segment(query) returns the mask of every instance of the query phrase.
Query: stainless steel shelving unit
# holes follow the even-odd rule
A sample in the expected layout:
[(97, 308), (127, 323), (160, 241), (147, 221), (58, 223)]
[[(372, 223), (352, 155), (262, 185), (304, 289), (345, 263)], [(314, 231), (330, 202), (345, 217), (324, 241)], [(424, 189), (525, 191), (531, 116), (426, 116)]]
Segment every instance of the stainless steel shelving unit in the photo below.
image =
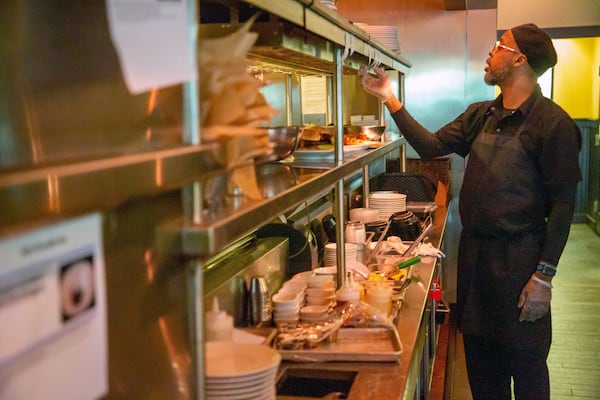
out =
[(333, 162), (318, 163), (303, 169), (302, 164), (288, 164), (292, 167), (298, 183), (261, 201), (247, 201), (236, 202), (234, 198), (230, 198), (230, 202), (214, 211), (203, 213), (200, 221), (195, 222), (188, 219), (181, 218), (164, 225), (162, 231), (163, 239), (171, 243), (176, 243), (176, 248), (181, 248), (181, 254), (202, 257), (212, 255), (229, 245), (234, 241), (252, 232), (268, 221), (285, 212), (307, 199), (315, 198), (328, 192), (336, 183), (356, 172), (360, 172), (362, 168), (392, 152), (396, 151), (405, 143), (404, 139), (399, 139), (372, 150), (365, 150), (348, 156), (339, 165)]

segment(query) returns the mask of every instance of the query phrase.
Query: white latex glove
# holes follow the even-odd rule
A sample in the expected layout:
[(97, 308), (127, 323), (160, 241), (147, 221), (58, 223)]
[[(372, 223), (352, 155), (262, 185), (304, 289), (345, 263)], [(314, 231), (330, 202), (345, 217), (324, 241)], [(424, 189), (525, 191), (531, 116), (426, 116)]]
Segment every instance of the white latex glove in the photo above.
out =
[(550, 303), (552, 295), (551, 293), (552, 285), (548, 282), (541, 279), (533, 274), (523, 289), (519, 297), (518, 306), (521, 310), (519, 321), (534, 321), (543, 317), (549, 312)]
[(438, 258), (442, 258), (446, 255), (440, 250), (436, 248), (430, 243), (423, 243), (419, 246), (418, 255), (423, 256), (433, 256)]
[(376, 75), (369, 74), (365, 66), (361, 66), (358, 73), (361, 78), (362, 85), (367, 92), (384, 102), (390, 99), (394, 95), (389, 76), (385, 73), (383, 69), (377, 67), (373, 69)]

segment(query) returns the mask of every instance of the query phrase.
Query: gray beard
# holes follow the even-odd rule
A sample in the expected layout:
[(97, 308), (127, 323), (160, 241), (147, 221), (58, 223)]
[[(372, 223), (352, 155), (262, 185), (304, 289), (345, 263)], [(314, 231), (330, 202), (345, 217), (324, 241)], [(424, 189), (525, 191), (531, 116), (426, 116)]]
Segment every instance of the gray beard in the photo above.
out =
[(488, 70), (485, 75), (484, 78), (485, 83), (491, 86), (498, 85), (506, 80), (510, 75), (511, 72), (509, 67), (506, 67), (493, 70)]

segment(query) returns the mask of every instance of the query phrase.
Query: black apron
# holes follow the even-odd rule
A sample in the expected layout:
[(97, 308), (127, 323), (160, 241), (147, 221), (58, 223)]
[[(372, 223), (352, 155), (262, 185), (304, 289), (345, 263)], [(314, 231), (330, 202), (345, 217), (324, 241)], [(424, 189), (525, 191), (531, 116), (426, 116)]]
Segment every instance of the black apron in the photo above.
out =
[(518, 299), (522, 289), (535, 270), (544, 240), (545, 228), (545, 195), (541, 176), (535, 163), (522, 146), (520, 137), (527, 122), (526, 118), (514, 135), (496, 133), (491, 123), (494, 118), (489, 114), (483, 128), (472, 144), (461, 190), (460, 210), (463, 227), (459, 248), (457, 300), (456, 310), (460, 329), (465, 333), (490, 336), (516, 341), (528, 347), (536, 348), (542, 343), (550, 345), (550, 314), (535, 322), (519, 322)]

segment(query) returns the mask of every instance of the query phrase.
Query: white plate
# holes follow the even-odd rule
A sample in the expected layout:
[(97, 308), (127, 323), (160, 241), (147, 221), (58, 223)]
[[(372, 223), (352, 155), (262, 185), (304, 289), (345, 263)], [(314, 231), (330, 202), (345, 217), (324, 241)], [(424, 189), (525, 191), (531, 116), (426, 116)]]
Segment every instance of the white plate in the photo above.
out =
[(260, 380), (262, 381), (270, 378), (273, 374), (277, 372), (278, 364), (275, 368), (267, 370), (257, 373), (243, 376), (223, 377), (206, 377), (206, 382), (211, 384), (214, 387), (220, 385), (246, 385), (255, 381)]
[(235, 395), (227, 394), (223, 395), (219, 394), (215, 394), (207, 395), (207, 400), (258, 400), (275, 399), (276, 397), (275, 391), (274, 387), (272, 388), (267, 388), (261, 391), (254, 393), (248, 393)]
[(235, 378), (255, 376), (266, 372), (278, 367), (281, 360), (281, 357), (278, 351), (264, 345), (248, 343), (224, 342), (207, 342), (205, 347), (206, 367), (206, 374), (207, 378), (227, 378), (231, 377)]
[(220, 396), (231, 395), (241, 395), (261, 393), (262, 392), (269, 389), (275, 385), (276, 375), (276, 371), (266, 379), (262, 379), (258, 381), (253, 380), (249, 382), (223, 385), (212, 385), (207, 382), (206, 391), (206, 395), (216, 395)]
[[(293, 156), (296, 161), (321, 161), (335, 158), (334, 157), (334, 150), (304, 149), (299, 149), (294, 151)], [(366, 141), (362, 143), (354, 145), (347, 145), (343, 147), (344, 153), (353, 153), (358, 151), (365, 150), (370, 146), (380, 142), (370, 141)]]
[(375, 199), (389, 200), (404, 199), (406, 198), (406, 194), (399, 193), (390, 191), (377, 191), (370, 194), (370, 198)]

